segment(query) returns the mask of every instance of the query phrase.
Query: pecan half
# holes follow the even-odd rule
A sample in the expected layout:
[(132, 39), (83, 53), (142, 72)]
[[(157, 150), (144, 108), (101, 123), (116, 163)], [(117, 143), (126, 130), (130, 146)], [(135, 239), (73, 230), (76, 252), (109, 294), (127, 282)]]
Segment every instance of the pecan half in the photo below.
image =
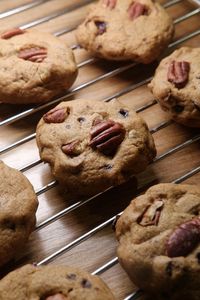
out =
[(189, 75), (190, 67), (190, 66), (189, 62), (183, 61), (173, 61), (169, 64), (167, 76), (168, 81), (172, 83), (178, 88), (182, 88), (187, 84)]
[(65, 108), (59, 107), (60, 108), (55, 108), (51, 110), (45, 114), (43, 116), (43, 120), (47, 123), (62, 123), (66, 118), (69, 113), (69, 108)]
[(110, 155), (114, 153), (123, 140), (125, 136), (125, 128), (119, 123), (117, 123), (112, 120), (105, 120), (93, 126), (90, 133), (91, 135), (91, 140), (89, 144), (92, 148), (97, 148), (98, 150), (106, 155)]
[(192, 220), (182, 224), (172, 233), (167, 242), (166, 248), (167, 252), (167, 255), (170, 257), (187, 256), (197, 245), (200, 241), (200, 217), (192, 219)]
[(13, 37), (17, 35), (19, 35), (25, 33), (26, 31), (19, 28), (15, 28), (11, 29), (1, 34), (1, 38), (4, 39), (8, 39)]
[(118, 0), (103, 0), (103, 4), (104, 6), (109, 8), (110, 9), (114, 9), (116, 5), (117, 1)]
[(82, 151), (81, 152), (80, 142), (79, 140), (75, 140), (66, 144), (62, 145), (62, 150), (66, 155), (73, 156), (78, 156)]
[(142, 15), (147, 15), (148, 13), (148, 11), (145, 5), (138, 2), (135, 2), (131, 3), (131, 4), (128, 9), (128, 14), (130, 19), (133, 20), (137, 18)]
[(43, 62), (46, 57), (47, 59), (47, 50), (46, 48), (38, 47), (31, 47), (33, 48), (28, 48), (20, 50), (18, 56), (19, 58), (33, 62), (37, 62), (38, 63)]
[(106, 32), (107, 26), (106, 22), (102, 21), (96, 21), (94, 22), (96, 27), (97, 27), (98, 31), (97, 34), (100, 35), (101, 35)]
[(155, 225), (157, 226), (158, 224), (161, 212), (162, 209), (164, 205), (164, 202), (161, 200), (156, 200), (156, 201), (152, 203), (153, 204), (147, 206), (146, 208), (143, 212), (141, 216), (140, 215), (137, 221), (141, 226), (148, 226)]
[(45, 298), (45, 300), (67, 300), (68, 298), (63, 295), (64, 294), (58, 293), (53, 295), (52, 295)]

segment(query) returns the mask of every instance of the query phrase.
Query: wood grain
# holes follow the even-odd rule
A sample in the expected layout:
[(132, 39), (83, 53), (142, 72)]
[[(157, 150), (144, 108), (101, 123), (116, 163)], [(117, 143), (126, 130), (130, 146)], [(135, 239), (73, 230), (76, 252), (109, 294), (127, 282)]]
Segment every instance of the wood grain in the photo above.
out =
[[(38, 262), (123, 210), (136, 194), (135, 183), (133, 180), (120, 187), (112, 189), (97, 197), (81, 207), (69, 213), (45, 227), (33, 233), (26, 248), (22, 249), (17, 261), (11, 264), (0, 273), (4, 273), (20, 265), (31, 262)], [(35, 26), (44, 31), (54, 33), (67, 29), (71, 31), (59, 37), (64, 40), (71, 46), (76, 44), (74, 28), (83, 20), (91, 4), (84, 5), (77, 9), (71, 10), (73, 5), (82, 5), (86, 2), (82, 0), (71, 1), (67, 0), (49, 0), (39, 6), (0, 20), (1, 28), (13, 27), (26, 24), (57, 12), (61, 15)], [(116, 256), (116, 249), (117, 243), (110, 225), (48, 263), (78, 266), (92, 272)], [(179, 151), (168, 156), (149, 166), (138, 178), (139, 187), (158, 182), (168, 182), (172, 181), (200, 165), (199, 150), (199, 142), (197, 141)], [(142, 80), (152, 76), (157, 63), (147, 66), (137, 66), (117, 75), (106, 78), (78, 91), (74, 96), (66, 97), (66, 101), (77, 98), (105, 99)], [(168, 126), (159, 130), (153, 134), (157, 149), (158, 155), (162, 154), (193, 137), (198, 134), (198, 130), (189, 129), (171, 122)], [(76, 199), (71, 199), (58, 186), (39, 196), (39, 208), (37, 214), (37, 220), (38, 224), (76, 202)], [(1, 149), (35, 132), (36, 125), (45, 110), (3, 127), (0, 130), (0, 145)], [(24, 144), (2, 154), (1, 159), (9, 165), (19, 169), (39, 159), (35, 138)], [(110, 287), (118, 300), (122, 299), (136, 289), (118, 264), (101, 275)], [(128, 63), (118, 63), (96, 60), (95, 62), (79, 68), (79, 75), (74, 85), (76, 87)], [(120, 100), (135, 110), (151, 102), (153, 98), (146, 85), (144, 85), (120, 96)], [(54, 180), (47, 165), (40, 163), (24, 173), (31, 181), (36, 191)], [(160, 105), (156, 104), (139, 113), (146, 121), (150, 130), (169, 120), (167, 115), (160, 109)], [(176, 30), (174, 41), (194, 31), (199, 29), (199, 14), (176, 25)], [(196, 8), (191, 2), (183, 1), (167, 9), (174, 19), (179, 17)], [(0, 121), (23, 110), (26, 107), (0, 104)], [(8, 1), (2, 0), (0, 4), (0, 12), (31, 2), (22, 0)], [(74, 53), (78, 64), (91, 57), (84, 49), (75, 49)], [(199, 35), (179, 45), (199, 46), (200, 37)], [(194, 184), (199, 184), (200, 174), (198, 173), (185, 181)], [(67, 9), (72, 11), (63, 14)]]

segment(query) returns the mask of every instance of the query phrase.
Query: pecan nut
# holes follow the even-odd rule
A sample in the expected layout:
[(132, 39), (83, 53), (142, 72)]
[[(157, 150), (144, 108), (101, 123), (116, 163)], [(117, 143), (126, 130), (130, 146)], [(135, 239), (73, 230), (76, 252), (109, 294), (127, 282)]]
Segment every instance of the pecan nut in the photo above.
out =
[(187, 84), (189, 75), (190, 67), (190, 66), (189, 62), (183, 61), (173, 61), (169, 64), (167, 76), (168, 81), (172, 83), (178, 88), (182, 88)]
[(103, 4), (106, 8), (107, 7), (112, 10), (113, 9), (115, 8), (117, 1), (118, 0), (103, 0)]
[(89, 144), (92, 148), (96, 148), (97, 149), (101, 152), (106, 155), (110, 155), (114, 153), (123, 140), (125, 136), (125, 128), (119, 123), (117, 123), (112, 120), (106, 120), (100, 122), (93, 126), (90, 133), (91, 135), (91, 139)]
[(171, 257), (186, 256), (197, 246), (200, 241), (200, 218), (196, 218), (192, 219), (192, 220), (182, 224), (172, 233), (167, 242), (166, 248), (168, 257)]
[(137, 220), (138, 224), (139, 224), (142, 226), (148, 226), (155, 225), (157, 226), (158, 224), (161, 212), (162, 209), (164, 205), (164, 202), (161, 200), (157, 200), (152, 203), (152, 204), (147, 206), (145, 210), (144, 210), (142, 214)]
[(128, 9), (128, 14), (130, 19), (133, 20), (137, 18), (142, 15), (147, 15), (148, 13), (148, 11), (145, 5), (141, 3), (137, 2), (133, 2), (133, 4), (132, 2)]
[(26, 31), (19, 28), (15, 28), (11, 29), (1, 34), (1, 38), (4, 39), (8, 39), (13, 37), (17, 35), (19, 35), (25, 33)]
[(100, 35), (101, 35), (106, 32), (107, 26), (106, 22), (102, 21), (98, 21), (98, 20), (94, 22), (96, 27), (97, 27), (98, 31), (97, 34)]
[(75, 140), (66, 144), (62, 145), (62, 151), (67, 155), (72, 157), (74, 156), (78, 156), (82, 151), (81, 147), (80, 146), (80, 142), (79, 140)]
[(68, 298), (63, 295), (64, 294), (58, 293), (53, 295), (52, 295), (45, 298), (45, 300), (67, 300)]
[(51, 110), (45, 114), (43, 116), (43, 120), (47, 123), (62, 123), (66, 118), (69, 113), (69, 109), (67, 108), (57, 107), (59, 108), (55, 108)]
[(39, 63), (43, 62), (46, 57), (47, 59), (47, 50), (46, 48), (38, 47), (34, 47), (30, 48), (27, 48), (20, 50), (18, 56), (19, 58), (33, 62), (35, 62)]

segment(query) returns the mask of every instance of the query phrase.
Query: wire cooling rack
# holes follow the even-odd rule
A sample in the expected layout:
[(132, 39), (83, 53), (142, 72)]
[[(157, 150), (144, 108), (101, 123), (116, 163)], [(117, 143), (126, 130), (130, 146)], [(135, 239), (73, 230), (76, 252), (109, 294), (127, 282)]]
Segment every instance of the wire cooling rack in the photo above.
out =
[[(23, 249), (18, 261), (10, 266), (12, 270), (19, 265), (34, 261), (39, 265), (51, 263), (75, 264), (83, 267), (95, 274), (101, 275), (110, 286), (118, 299), (138, 299), (143, 294), (132, 285), (118, 264), (118, 260), (115, 254), (116, 245), (110, 229), (116, 215), (122, 212), (133, 196), (142, 192), (155, 182), (169, 182), (180, 183), (186, 181), (194, 183), (199, 182), (200, 162), (198, 156), (198, 148), (200, 137), (198, 130), (191, 130), (177, 125), (166, 116), (160, 109), (156, 101), (147, 90), (146, 86), (151, 79), (156, 65), (144, 66), (134, 62), (118, 63), (106, 63), (90, 56), (76, 44), (74, 37), (74, 31), (86, 14), (88, 8), (93, 1), (76, 1), (46, 0), (24, 1), (13, 1), (13, 7), (4, 1), (0, 6), (0, 25), (9, 27), (11, 23), (24, 29), (35, 27), (51, 32), (55, 35), (66, 40), (73, 50), (78, 61), (79, 77), (74, 86), (68, 93), (45, 104), (30, 107), (0, 104), (0, 154), (3, 161), (25, 173), (34, 185), (40, 204), (38, 212), (38, 222), (27, 249)], [(39, 158), (35, 140), (35, 127), (42, 114), (61, 101), (65, 101), (83, 96), (100, 98), (98, 94), (102, 95), (101, 101), (109, 101), (116, 97), (129, 104), (146, 120), (155, 139), (158, 150), (158, 155), (144, 173), (138, 176), (139, 187), (136, 193), (133, 185), (131, 191), (128, 184), (122, 187), (111, 187), (105, 191), (88, 199), (66, 201), (67, 195), (60, 195), (59, 184), (52, 179), (48, 168)], [(161, 3), (172, 15), (177, 33), (174, 40), (168, 47), (168, 52), (185, 44), (195, 46), (200, 45), (200, 24), (199, 19), (200, 7), (183, 0), (174, 0)], [(24, 23), (23, 21), (27, 16), (31, 17)], [(104, 249), (105, 245), (112, 250)], [(99, 91), (105, 87), (105, 92)]]

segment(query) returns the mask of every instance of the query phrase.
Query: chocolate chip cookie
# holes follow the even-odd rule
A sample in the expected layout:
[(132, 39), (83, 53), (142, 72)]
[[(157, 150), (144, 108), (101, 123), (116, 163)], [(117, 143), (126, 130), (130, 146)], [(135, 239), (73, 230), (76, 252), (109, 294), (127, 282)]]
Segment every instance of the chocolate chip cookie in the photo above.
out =
[(122, 266), (136, 285), (144, 290), (153, 294), (161, 294), (170, 300), (187, 299), (193, 300), (200, 299), (200, 186), (167, 184), (159, 184), (150, 188), (145, 194), (134, 199), (124, 212), (117, 222), (116, 227), (116, 235), (119, 242), (118, 252), (119, 260)]
[(119, 185), (134, 175), (144, 170), (148, 164), (155, 156), (155, 146), (146, 124), (135, 112), (116, 100), (109, 102), (91, 100), (75, 100), (61, 103), (52, 110), (45, 114), (37, 126), (36, 137), (39, 150), (42, 160), (50, 164), (52, 172), (56, 179), (66, 187), (69, 193), (77, 195), (92, 195), (102, 191), (111, 186)]
[(56, 266), (54, 265), (50, 266), (36, 267), (32, 265), (26, 265), (23, 267), (10, 273), (0, 281), (0, 300), (28, 300), (32, 299), (51, 300), (115, 300), (114, 296), (104, 282), (97, 276), (93, 276), (86, 272), (76, 268), (65, 266)]
[(35, 215), (38, 204), (36, 196), (32, 186), (28, 180), (23, 174), (18, 171), (7, 166), (0, 160), (0, 208), (1, 206), (0, 215), (0, 266), (6, 263), (13, 258), (14, 258), (18, 251), (22, 251), (25, 243), (27, 241), (30, 234), (33, 230), (35, 225)]
[(94, 5), (83, 23), (78, 28), (76, 36), (78, 41), (81, 46), (90, 51), (93, 55), (112, 60), (131, 60), (147, 64), (155, 60), (162, 52), (165, 49), (172, 38), (174, 32), (172, 19), (160, 4), (150, 0), (100, 0), (98, 4)]
[(153, 94), (165, 111), (169, 113), (170, 117), (176, 121), (190, 127), (200, 127), (200, 48), (183, 47), (173, 52), (170, 56), (162, 60), (156, 71), (155, 75), (149, 86)]
[(0, 101), (2, 102), (16, 104), (40, 103), (49, 101), (55, 96), (61, 94), (72, 85), (76, 78), (77, 74), (77, 68), (72, 51), (64, 42), (50, 34), (41, 32), (36, 30), (24, 30), (17, 28), (16, 28), (5, 31), (0, 30)]

